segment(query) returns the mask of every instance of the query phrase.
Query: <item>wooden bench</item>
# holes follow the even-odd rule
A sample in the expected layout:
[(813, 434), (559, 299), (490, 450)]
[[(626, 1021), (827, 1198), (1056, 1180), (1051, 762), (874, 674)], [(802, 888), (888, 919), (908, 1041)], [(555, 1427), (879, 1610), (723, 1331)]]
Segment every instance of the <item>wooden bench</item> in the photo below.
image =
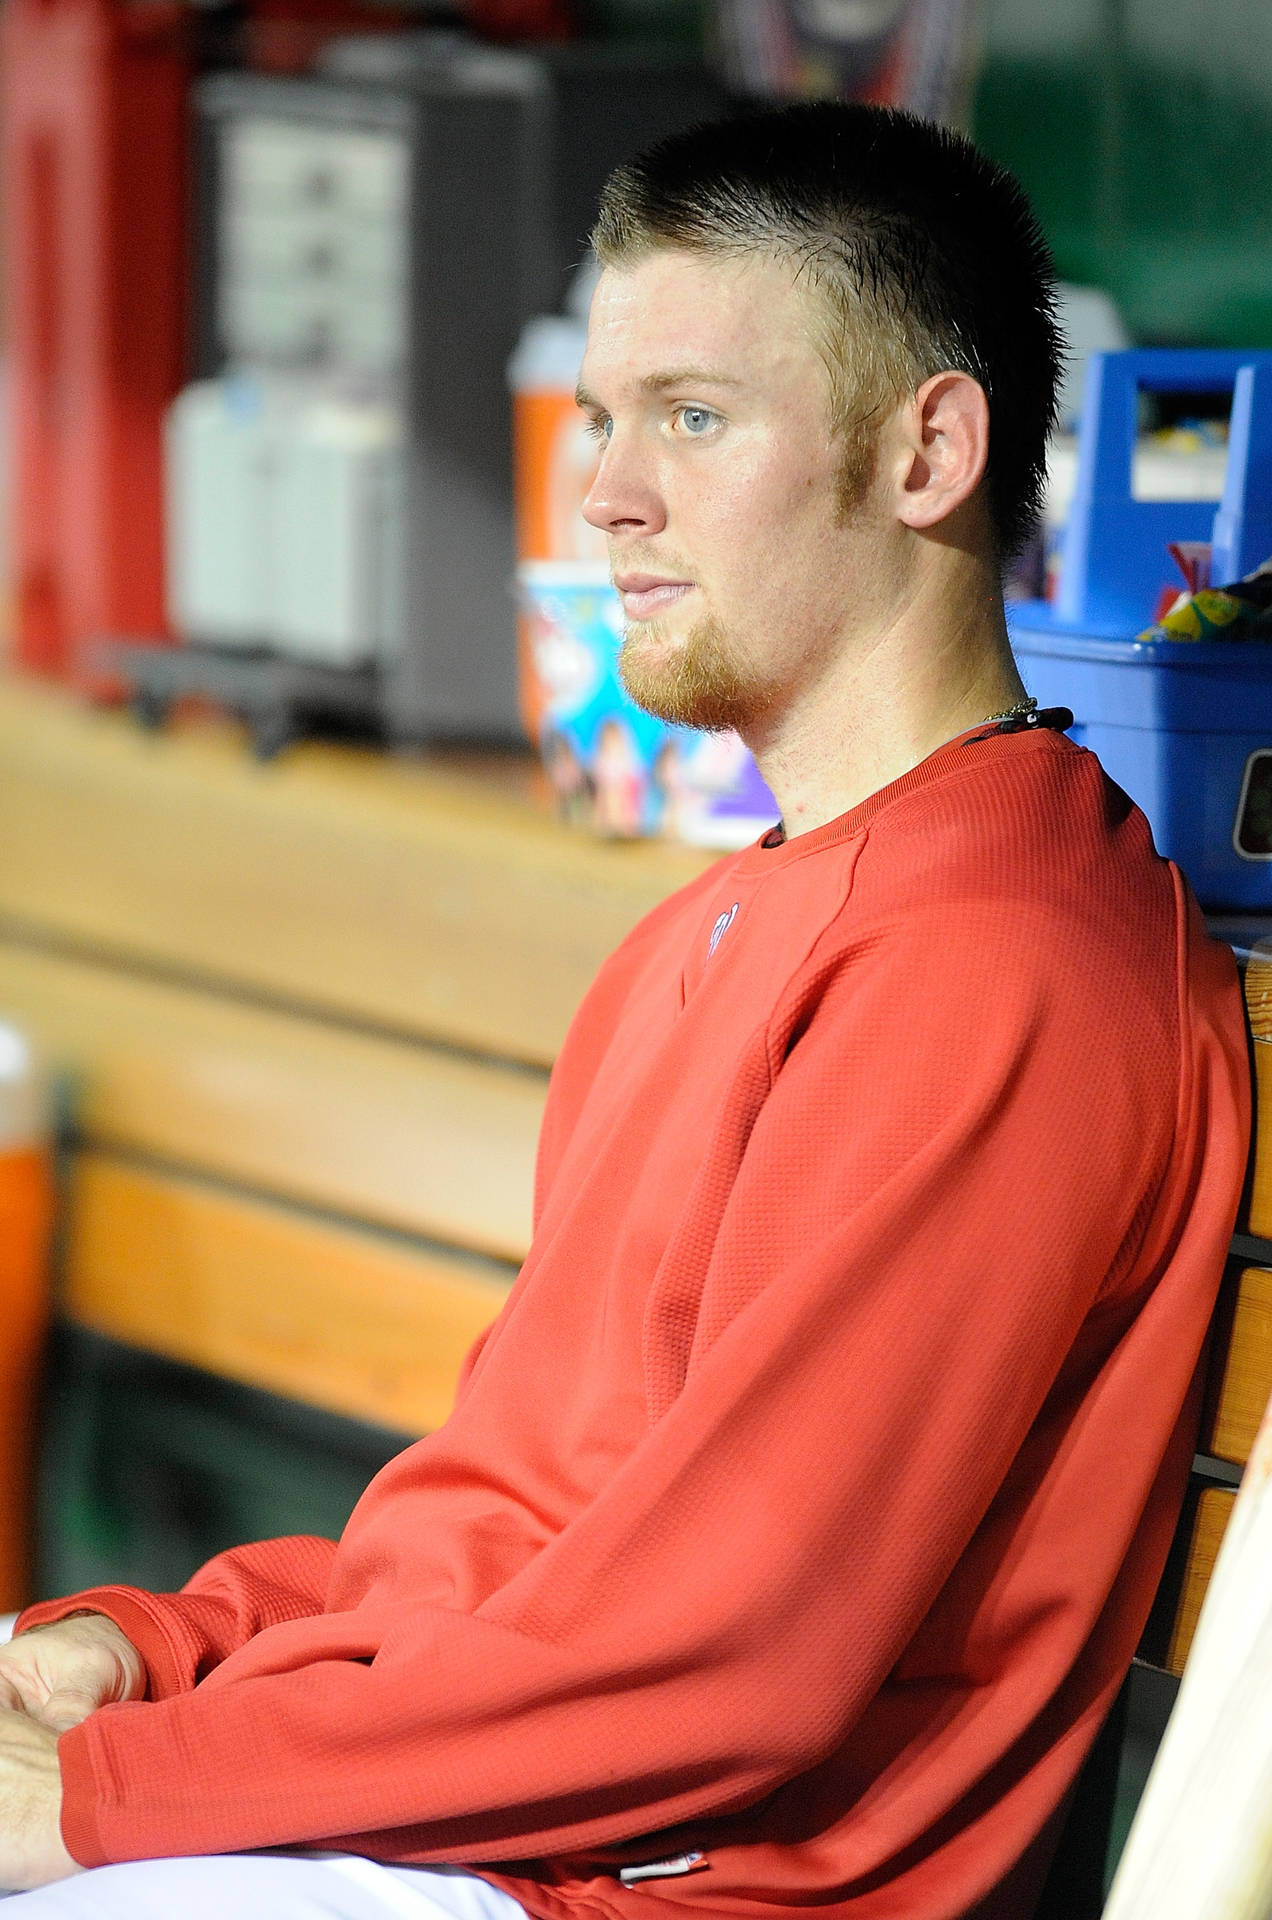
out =
[(1206, 1361), (1201, 1423), (1189, 1489), (1159, 1592), (1134, 1666), (1079, 1781), (1037, 1920), (1098, 1920), (1129, 1825), (1177, 1691), (1219, 1549), (1260, 1420), (1272, 1393), (1272, 939), (1256, 939), (1251, 948), (1235, 942), (1242, 965), (1254, 1079), (1254, 1126), (1246, 1188), (1212, 1326)]
[(1161, 1652), (1161, 1664), (1175, 1676), (1182, 1673), (1213, 1566), (1260, 1420), (1272, 1392), (1272, 1148), (1259, 1146), (1272, 1141), (1272, 938), (1241, 953), (1254, 1076), (1254, 1129), (1247, 1187), (1213, 1323), (1206, 1365), (1206, 1385), (1192, 1486), (1164, 1587), (1170, 1610), (1170, 1628)]
[(549, 1069), (574, 1008), (603, 957), (639, 917), (711, 857), (667, 843), (605, 844), (557, 822), (529, 755), (438, 754), (414, 761), (314, 744), (262, 767), (232, 726), (197, 719), (154, 737), (123, 715), (85, 710), (55, 690), (0, 678), (0, 1008), (35, 1035), (67, 1091), (66, 1208), (56, 1307), (70, 1321), (121, 1342), (323, 1410), (411, 1435), (445, 1419), (461, 1354), (497, 1311), (529, 1242), (533, 1159)]

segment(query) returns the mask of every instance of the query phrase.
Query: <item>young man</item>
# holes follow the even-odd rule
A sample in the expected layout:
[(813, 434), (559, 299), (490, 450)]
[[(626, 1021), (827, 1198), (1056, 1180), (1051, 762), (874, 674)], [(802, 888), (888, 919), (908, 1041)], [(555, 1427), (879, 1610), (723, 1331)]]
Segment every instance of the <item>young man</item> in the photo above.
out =
[[(781, 806), (782, 825), (654, 911), (601, 971), (558, 1061), (541, 1144), (535, 1243), (507, 1308), (469, 1363), (451, 1422), (379, 1475), (340, 1542), (269, 1541), (219, 1557), (177, 1597), (111, 1588), (33, 1610), (0, 1666), (0, 1878), (25, 1886), (96, 1867), (27, 1896), (24, 1920), (55, 1914), (525, 1912), (541, 1920), (786, 1916), (811, 1906), (859, 1920), (1027, 1915), (1065, 1794), (1130, 1658), (1165, 1556), (1191, 1450), (1192, 1380), (1236, 1208), (1248, 1127), (1242, 1018), (1231, 956), (1208, 941), (1186, 887), (1093, 758), (1030, 712), (1006, 642), (999, 567), (1035, 510), (1057, 358), (1046, 257), (1017, 188), (960, 140), (896, 115), (830, 104), (759, 116), (677, 138), (610, 182), (595, 239), (603, 263), (579, 394), (602, 448), (587, 515), (607, 533), (628, 620), (623, 675), (653, 712), (743, 732)], [(305, 1845), (336, 1859), (245, 1852)]]

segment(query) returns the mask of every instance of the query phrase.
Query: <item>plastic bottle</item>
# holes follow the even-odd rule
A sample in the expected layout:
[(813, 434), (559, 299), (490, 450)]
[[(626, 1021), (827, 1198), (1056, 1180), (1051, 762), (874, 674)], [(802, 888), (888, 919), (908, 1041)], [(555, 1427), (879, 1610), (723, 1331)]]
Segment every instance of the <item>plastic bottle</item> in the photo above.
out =
[(44, 1084), (28, 1041), (17, 1028), (0, 1018), (0, 1613), (28, 1602), (33, 1502), (35, 1395), (49, 1311), (49, 1263), (54, 1191), (51, 1141)]

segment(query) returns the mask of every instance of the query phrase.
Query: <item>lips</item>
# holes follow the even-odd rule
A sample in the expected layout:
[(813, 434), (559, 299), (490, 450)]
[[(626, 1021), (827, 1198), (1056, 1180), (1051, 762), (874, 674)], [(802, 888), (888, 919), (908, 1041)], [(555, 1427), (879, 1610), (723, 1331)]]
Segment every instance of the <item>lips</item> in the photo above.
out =
[(692, 590), (694, 582), (635, 572), (615, 574), (614, 584), (620, 595), (626, 616), (633, 621), (654, 618), (670, 609)]

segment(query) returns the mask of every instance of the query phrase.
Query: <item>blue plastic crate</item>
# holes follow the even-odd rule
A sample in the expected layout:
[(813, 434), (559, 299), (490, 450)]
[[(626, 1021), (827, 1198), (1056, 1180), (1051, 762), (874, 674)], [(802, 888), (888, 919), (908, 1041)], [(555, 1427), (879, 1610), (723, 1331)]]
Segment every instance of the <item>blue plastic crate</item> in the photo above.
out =
[[(1027, 687), (1043, 706), (1067, 705), (1076, 715), (1071, 737), (1096, 751), (1107, 771), (1147, 813), (1159, 849), (1184, 867), (1202, 904), (1213, 909), (1272, 911), (1272, 642), (1138, 642), (1131, 636), (1148, 625), (1160, 585), (1170, 572), (1167, 541), (1211, 539), (1215, 584), (1244, 575), (1272, 554), (1272, 353), (1144, 351), (1092, 356), (1079, 441), (1079, 466), (1056, 603), (1026, 602), (1008, 608), (1013, 643)], [(1217, 391), (1234, 390), (1225, 491), (1217, 513), (1212, 502), (1136, 502), (1130, 493), (1139, 391)]]

